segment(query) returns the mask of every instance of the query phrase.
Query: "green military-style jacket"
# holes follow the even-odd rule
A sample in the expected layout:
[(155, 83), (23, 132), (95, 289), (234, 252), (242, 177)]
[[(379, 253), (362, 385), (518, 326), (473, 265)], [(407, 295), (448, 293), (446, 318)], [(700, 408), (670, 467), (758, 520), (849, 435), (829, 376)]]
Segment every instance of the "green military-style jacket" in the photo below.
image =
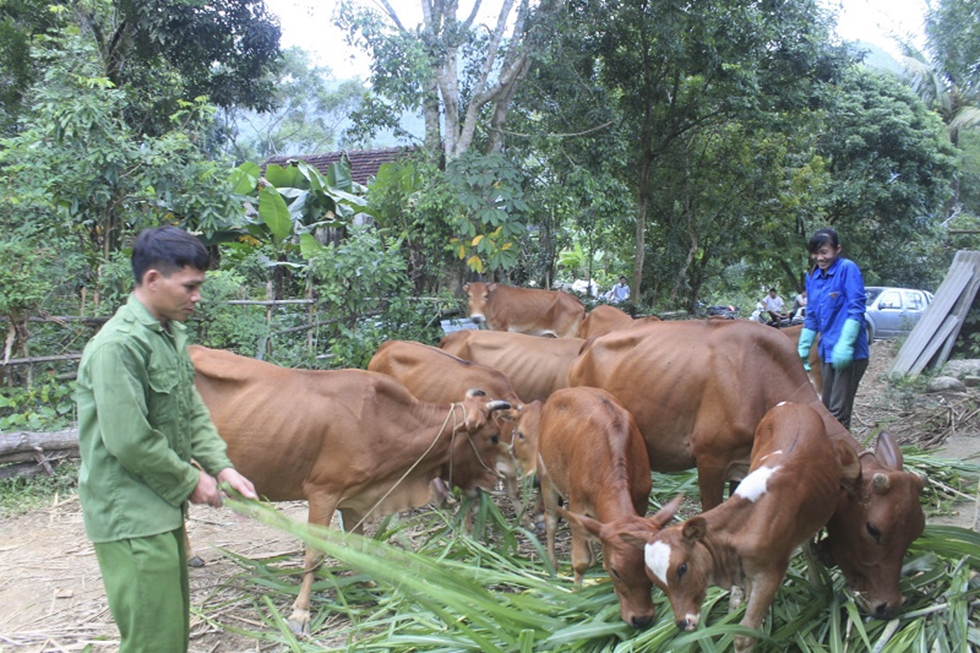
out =
[(194, 369), (186, 348), (187, 336), (184, 324), (170, 320), (165, 328), (133, 294), (87, 345), (79, 367), (76, 399), (78, 406), (80, 457), (79, 494), (87, 536), (95, 543), (160, 534), (181, 527), (185, 504), (198, 482), (199, 472), (190, 462), (192, 457), (212, 476), (232, 465), (207, 409), (193, 383)]

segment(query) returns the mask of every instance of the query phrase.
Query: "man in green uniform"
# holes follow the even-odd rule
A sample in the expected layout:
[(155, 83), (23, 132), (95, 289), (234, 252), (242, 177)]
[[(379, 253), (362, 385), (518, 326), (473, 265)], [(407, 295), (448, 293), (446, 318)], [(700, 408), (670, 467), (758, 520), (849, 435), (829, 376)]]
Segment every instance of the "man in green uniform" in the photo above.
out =
[(234, 469), (206, 408), (193, 383), (194, 370), (186, 348), (187, 334), (183, 323), (194, 310), (210, 262), (208, 253), (196, 237), (173, 226), (142, 230), (134, 244), (131, 258), (136, 285), (128, 300), (86, 346), (79, 368), (77, 393), (80, 453), (79, 494), (87, 536), (94, 544), (112, 614), (121, 634), (120, 652), (186, 652), (189, 644), (189, 589), (185, 549), (184, 522), (187, 502), (222, 505), (219, 483), (225, 483), (246, 497), (257, 498), (252, 483)]

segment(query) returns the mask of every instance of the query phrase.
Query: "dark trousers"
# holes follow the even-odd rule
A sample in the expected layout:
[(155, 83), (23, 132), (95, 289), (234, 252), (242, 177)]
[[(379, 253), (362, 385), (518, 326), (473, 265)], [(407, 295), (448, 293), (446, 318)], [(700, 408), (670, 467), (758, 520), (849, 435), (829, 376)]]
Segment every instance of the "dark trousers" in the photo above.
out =
[(821, 369), (823, 378), (822, 401), (834, 416), (845, 428), (850, 429), (850, 425), (854, 400), (859, 383), (865, 372), (869, 363), (868, 359), (853, 360), (845, 369), (835, 370), (831, 363), (823, 362)]

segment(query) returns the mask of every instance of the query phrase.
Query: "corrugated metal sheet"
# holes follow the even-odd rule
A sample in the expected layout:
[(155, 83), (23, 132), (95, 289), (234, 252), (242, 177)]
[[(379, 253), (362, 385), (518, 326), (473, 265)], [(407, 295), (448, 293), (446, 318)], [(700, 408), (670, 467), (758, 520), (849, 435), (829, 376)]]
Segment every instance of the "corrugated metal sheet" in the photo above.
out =
[(363, 185), (367, 184), (377, 173), (381, 165), (385, 163), (390, 163), (409, 156), (414, 148), (403, 148), (395, 147), (370, 150), (345, 150), (326, 153), (299, 155), (278, 155), (270, 157), (261, 164), (262, 171), (268, 165), (273, 163), (283, 166), (288, 166), (292, 160), (303, 161), (316, 168), (324, 175), (331, 164), (339, 162), (342, 158), (346, 158), (350, 165), (352, 180)]
[(889, 373), (899, 375), (919, 373), (928, 365), (938, 366), (945, 362), (980, 286), (980, 251), (959, 250), (956, 254), (947, 274), (926, 311), (913, 328), (894, 361)]

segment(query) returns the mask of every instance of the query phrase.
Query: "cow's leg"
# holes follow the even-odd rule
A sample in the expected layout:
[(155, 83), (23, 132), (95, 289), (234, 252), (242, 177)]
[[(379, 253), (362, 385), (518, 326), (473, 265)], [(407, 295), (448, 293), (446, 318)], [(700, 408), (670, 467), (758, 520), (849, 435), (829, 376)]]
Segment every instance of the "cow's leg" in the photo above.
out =
[(542, 477), (541, 482), (541, 495), (544, 506), (544, 516), (546, 535), (546, 550), (549, 560), (553, 567), (557, 570), (557, 561), (555, 551), (555, 539), (557, 527), (558, 516), (557, 511), (559, 500), (559, 496), (550, 481)]
[[(778, 590), (785, 573), (787, 564), (777, 564), (776, 568), (769, 570), (765, 573), (746, 580), (746, 611), (739, 625), (758, 630)], [(756, 639), (751, 636), (737, 635), (734, 639), (735, 652), (740, 653), (747, 653), (753, 649)]]
[[(303, 579), (296, 599), (293, 605), (293, 610), (287, 622), (291, 630), (297, 633), (308, 633), (310, 618), (310, 597), (316, 572), (325, 554), (307, 545), (305, 554)], [(308, 497), (308, 524), (329, 525), (336, 507), (336, 500), (331, 497), (312, 495)]]
[(363, 517), (360, 512), (350, 508), (340, 508), (342, 523), (342, 527), (345, 532), (352, 532), (362, 536), (364, 532)]
[[(574, 582), (576, 586), (581, 586), (584, 575), (594, 563), (594, 558), (588, 537), (583, 533), (579, 532), (577, 528), (571, 528), (571, 551), (572, 565), (574, 572)], [(575, 513), (583, 513), (579, 505), (569, 500), (568, 511)]]
[(187, 529), (185, 524), (184, 534), (185, 540), (185, 552), (188, 566), (196, 568), (203, 567), (205, 563), (202, 558), (201, 558), (193, 552)]
[(706, 512), (722, 503), (725, 483), (725, 473), (727, 466), (726, 462), (716, 458), (697, 457), (698, 482), (702, 506), (702, 510)]

